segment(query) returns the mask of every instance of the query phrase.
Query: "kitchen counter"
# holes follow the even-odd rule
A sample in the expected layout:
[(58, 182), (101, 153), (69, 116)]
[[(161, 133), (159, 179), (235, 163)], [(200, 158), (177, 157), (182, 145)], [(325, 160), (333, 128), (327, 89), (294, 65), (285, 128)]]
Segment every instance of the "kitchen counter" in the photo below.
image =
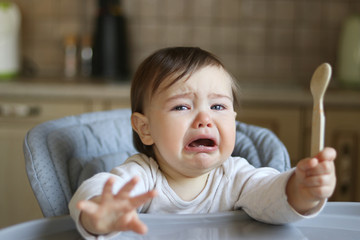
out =
[[(77, 99), (88, 98), (107, 99), (130, 98), (130, 82), (114, 83), (109, 83), (101, 82), (97, 83), (86, 81), (82, 81), (76, 82), (63, 80), (47, 82), (43, 81), (16, 81), (0, 82), (0, 97), (26, 97), (49, 98), (68, 98)], [(291, 86), (261, 85), (257, 86), (245, 84), (242, 84), (242, 96), (241, 100), (244, 105), (259, 104), (268, 105), (277, 104), (286, 106), (289, 105), (310, 106), (312, 103), (312, 97), (309, 89), (296, 86)], [(360, 108), (360, 91), (345, 89), (339, 89), (329, 88), (324, 97), (325, 106)]]
[(66, 97), (79, 99), (92, 97), (97, 98), (118, 98), (121, 96), (122, 98), (130, 96), (130, 82), (116, 83), (93, 82), (87, 81), (78, 81), (78, 82), (66, 80), (60, 81), (62, 80), (48, 82), (44, 81), (23, 81), (16, 81), (0, 82), (0, 97), (5, 96), (9, 97), (12, 96), (17, 97), (21, 96), (26, 97), (35, 97), (47, 98)]

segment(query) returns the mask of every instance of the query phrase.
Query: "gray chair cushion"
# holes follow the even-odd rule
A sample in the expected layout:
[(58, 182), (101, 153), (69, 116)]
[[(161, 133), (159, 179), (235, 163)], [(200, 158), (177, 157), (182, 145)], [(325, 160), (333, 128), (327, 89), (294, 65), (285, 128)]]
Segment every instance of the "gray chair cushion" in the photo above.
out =
[[(45, 217), (64, 215), (69, 213), (67, 205), (75, 191), (81, 182), (99, 172), (108, 171), (120, 164), (133, 154), (137, 153), (132, 142), (132, 132), (130, 120), (131, 111), (127, 109), (89, 113), (67, 117), (43, 123), (35, 127), (28, 132), (24, 141), (24, 152), (26, 164), (26, 170), (35, 195)], [(290, 168), (290, 160), (286, 149), (279, 139), (269, 130), (243, 123), (237, 122), (236, 146), (232, 155), (244, 157), (256, 167), (269, 166), (284, 171)]]

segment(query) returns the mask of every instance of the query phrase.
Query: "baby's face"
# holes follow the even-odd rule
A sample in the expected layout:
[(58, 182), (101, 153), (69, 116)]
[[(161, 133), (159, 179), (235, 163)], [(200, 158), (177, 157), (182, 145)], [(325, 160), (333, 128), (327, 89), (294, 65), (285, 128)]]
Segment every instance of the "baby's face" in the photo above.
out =
[(199, 176), (208, 172), (223, 163), (231, 154), (233, 150), (235, 142), (235, 120), (236, 114), (233, 107), (233, 100), (230, 76), (221, 68), (214, 66), (208, 66), (196, 72), (188, 79), (183, 79), (177, 82), (167, 89), (162, 88), (168, 84), (168, 81), (161, 84), (159, 90), (155, 93), (146, 108), (145, 114), (148, 119), (151, 134), (154, 144), (154, 148), (156, 159), (162, 170), (169, 174), (180, 174), (189, 177)]

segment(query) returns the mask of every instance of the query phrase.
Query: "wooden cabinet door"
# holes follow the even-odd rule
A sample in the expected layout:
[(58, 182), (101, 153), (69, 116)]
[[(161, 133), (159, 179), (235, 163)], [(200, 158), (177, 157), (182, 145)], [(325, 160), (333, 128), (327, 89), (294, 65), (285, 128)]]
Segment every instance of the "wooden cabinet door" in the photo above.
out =
[(1, 194), (0, 201), (0, 228), (21, 222), (39, 218), (41, 218), (42, 214), (31, 188), (25, 170), (25, 162), (22, 147), (23, 140), (26, 133), (33, 125), (24, 123), (20, 124), (2, 121), (0, 124), (0, 150), (1, 154), (0, 161), (0, 190)]
[(336, 166), (337, 180), (337, 187), (333, 199), (337, 201), (360, 201), (360, 145), (360, 110), (358, 111), (342, 109), (333, 109), (326, 112), (326, 121), (325, 144), (334, 147), (337, 151), (337, 158), (335, 162)]
[(24, 101), (9, 100), (0, 102), (0, 191), (0, 228), (14, 224), (34, 219), (41, 218), (42, 214), (29, 183), (25, 169), (25, 162), (23, 152), (23, 141), (26, 134), (31, 128), (38, 124), (51, 119), (56, 119), (64, 116), (78, 114), (85, 112), (89, 109), (88, 105), (83, 102), (78, 102), (64, 101), (66, 102), (36, 101), (32, 100)]
[(271, 107), (267, 108), (263, 107), (246, 107), (241, 110), (238, 114), (238, 120), (247, 123), (267, 128), (274, 132), (280, 139), (285, 145), (288, 151), (291, 158), (292, 167), (294, 166), (299, 159), (303, 158), (302, 143), (303, 135), (302, 135), (301, 110), (296, 108), (289, 108)]

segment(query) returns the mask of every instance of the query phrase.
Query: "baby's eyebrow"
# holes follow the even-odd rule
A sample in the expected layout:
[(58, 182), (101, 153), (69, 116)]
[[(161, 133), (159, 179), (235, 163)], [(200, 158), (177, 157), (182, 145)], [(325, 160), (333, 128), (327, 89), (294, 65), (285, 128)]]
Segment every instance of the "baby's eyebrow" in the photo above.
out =
[[(170, 101), (183, 98), (192, 98), (197, 94), (190, 92), (186, 92), (188, 93), (184, 93), (173, 95), (166, 99), (168, 101)], [(211, 93), (207, 96), (212, 99), (221, 98), (226, 98), (232, 101), (233, 101), (233, 97), (226, 94), (212, 93)]]
[(191, 98), (195, 95), (194, 94), (189, 92), (190, 93), (184, 93), (178, 94), (171, 96), (168, 98), (167, 97), (167, 101), (170, 101), (183, 98)]
[(233, 101), (233, 97), (225, 94), (212, 93), (207, 96), (210, 98), (226, 98), (232, 101)]

